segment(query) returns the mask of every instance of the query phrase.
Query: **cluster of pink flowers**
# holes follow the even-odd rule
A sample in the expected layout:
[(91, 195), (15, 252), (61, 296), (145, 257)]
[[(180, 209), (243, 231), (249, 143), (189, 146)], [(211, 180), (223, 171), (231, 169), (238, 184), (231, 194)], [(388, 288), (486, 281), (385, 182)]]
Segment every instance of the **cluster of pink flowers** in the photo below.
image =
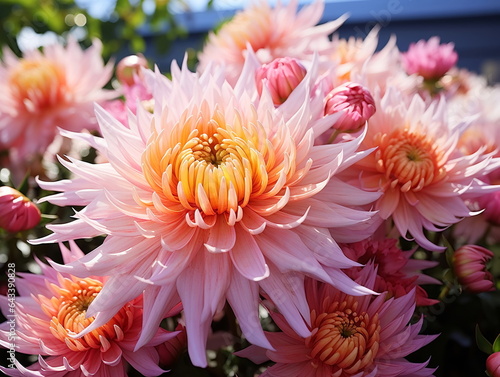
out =
[[(229, 305), (249, 346), (238, 354), (259, 363), (273, 361), (261, 376), (371, 377), (432, 376), (436, 368), (404, 358), (438, 336), (419, 334), (426, 317), (413, 320), (417, 308), (438, 303), (420, 285), (441, 283), (424, 272), (438, 264), (434, 256), (452, 247), (441, 236), (455, 233), (462, 222), (475, 221), (481, 234), (476, 238), (465, 232), (457, 238), (453, 269), (460, 284), (473, 293), (495, 289), (486, 264), (493, 254), (483, 246), (463, 244), (494, 237), (489, 231), (500, 225), (499, 132), (492, 138), (489, 129), (500, 122), (500, 113), (483, 114), (490, 98), (500, 98), (500, 90), (456, 69), (457, 56), (452, 44), (442, 45), (437, 38), (412, 45), (407, 53), (400, 53), (393, 40), (377, 53), (377, 28), (365, 40), (330, 38), (346, 17), (318, 26), (323, 6), (319, 1), (298, 11), (296, 2), (272, 8), (262, 1), (238, 14), (207, 39), (196, 73), (174, 62), (168, 78), (157, 69), (151, 72), (144, 57), (128, 57), (117, 65), (118, 90), (102, 90), (111, 75), (112, 65), (102, 65), (99, 42), (84, 52), (74, 42), (31, 52), (19, 60), (7, 51), (0, 69), (0, 85), (7, 97), (0, 101), (0, 148), (8, 150), (8, 166), (18, 168), (32, 162), (59, 137), (96, 152), (96, 160), (85, 163), (74, 149), (58, 159), (70, 174), (69, 179), (51, 179), (48, 172), (35, 180), (41, 189), (55, 193), (36, 199), (39, 204), (76, 208), (72, 220), (45, 225), (51, 233), (30, 241), (33, 246), (59, 242), (65, 263), (38, 262), (42, 275), (20, 274), (16, 301), (18, 352), (40, 355), (37, 362), (27, 368), (15, 360), (1, 371), (10, 376), (125, 376), (129, 365), (146, 376), (158, 376), (186, 347), (193, 365), (207, 367), (207, 349), (212, 323)], [(35, 227), (41, 216), (35, 204), (9, 187), (0, 187), (0, 226), (11, 233)], [(73, 241), (103, 236), (104, 242), (84, 255)], [(261, 322), (263, 306), (281, 332), (267, 332)], [(0, 325), (0, 345), (9, 349), (9, 324)], [(166, 318), (180, 321), (175, 331), (165, 331), (161, 326)], [(7, 295), (0, 300), (0, 307), (6, 318), (11, 313)]]

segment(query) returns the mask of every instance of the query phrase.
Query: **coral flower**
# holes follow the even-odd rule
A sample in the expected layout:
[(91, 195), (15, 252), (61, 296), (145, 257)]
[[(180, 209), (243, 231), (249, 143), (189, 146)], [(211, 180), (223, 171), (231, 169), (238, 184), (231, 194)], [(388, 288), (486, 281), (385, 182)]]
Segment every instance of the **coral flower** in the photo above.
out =
[(454, 43), (440, 44), (440, 39), (437, 37), (432, 37), (427, 41), (421, 40), (416, 43), (412, 43), (409, 48), (408, 52), (402, 54), (402, 61), (405, 69), (408, 74), (417, 74), (428, 80), (438, 80), (448, 72), (456, 63), (458, 59), (458, 55), (454, 50)]
[[(270, 359), (276, 363), (263, 373), (261, 377), (299, 377), (303, 376), (326, 377), (360, 377), (431, 376), (434, 370), (426, 367), (427, 363), (412, 363), (403, 358), (432, 341), (436, 336), (417, 335), (422, 325), (422, 320), (414, 324), (409, 324), (415, 308), (414, 290), (398, 298), (386, 299), (385, 295), (375, 296), (350, 296), (326, 284), (306, 279), (306, 291), (311, 318), (311, 335), (307, 337), (302, 336), (294, 331), (279, 313), (271, 312), (272, 317), (283, 332), (266, 333), (275, 350), (263, 350), (256, 346), (251, 346), (236, 354), (248, 358), (259, 364)], [(361, 284), (373, 287), (376, 270), (373, 265), (368, 265), (357, 280)]]
[(84, 129), (96, 129), (97, 123), (93, 111), (94, 102), (100, 102), (117, 96), (113, 91), (106, 91), (102, 89), (111, 77), (113, 68), (111, 64), (104, 66), (101, 54), (101, 44), (97, 39), (92, 46), (83, 52), (75, 39), (70, 39), (66, 47), (56, 44), (45, 47), (43, 52), (36, 50), (26, 52), (23, 58), (19, 59), (9, 50), (3, 50), (3, 61), (0, 65), (0, 88), (3, 95), (0, 104), (0, 149), (9, 149), (12, 159), (28, 160), (36, 154), (42, 154), (57, 135), (57, 127), (73, 131), (80, 131)]
[(367, 154), (357, 151), (361, 138), (340, 145), (314, 146), (314, 134), (328, 128), (332, 118), (317, 119), (312, 117), (310, 108), (321, 108), (322, 98), (309, 98), (312, 75), (308, 74), (294, 91), (295, 101), (287, 101), (277, 109), (266, 90), (256, 104), (251, 98), (259, 98), (255, 84), (255, 73), (260, 64), (254, 59), (248, 61), (239, 82), (233, 88), (223, 80), (222, 70), (206, 71), (199, 75), (173, 65), (171, 82), (158, 72), (148, 77), (154, 84), (154, 114), (139, 107), (136, 116), (127, 128), (100, 108), (96, 110), (103, 138), (74, 134), (89, 141), (110, 163), (90, 164), (75, 160), (60, 161), (75, 175), (74, 179), (52, 183), (39, 182), (44, 189), (63, 192), (46, 198), (56, 205), (86, 206), (75, 215), (77, 221), (48, 227), (55, 233), (35, 242), (51, 242), (107, 234), (104, 243), (79, 261), (56, 269), (82, 276), (113, 271), (113, 275), (89, 309), (90, 313), (105, 312), (103, 318), (109, 318), (116, 309), (143, 291), (146, 304), (144, 340), (157, 327), (169, 305), (170, 296), (178, 290), (184, 306), (190, 356), (195, 365), (206, 366), (205, 345), (212, 318), (228, 300), (247, 338), (257, 344), (269, 346), (260, 327), (258, 312), (259, 286), (276, 300), (280, 296), (280, 309), (300, 334), (309, 334), (302, 317), (309, 319), (309, 313), (304, 311), (303, 273), (331, 283), (353, 294), (368, 293), (339, 270), (357, 264), (344, 256), (326, 228), (345, 229), (368, 222), (373, 213), (353, 208), (373, 202), (380, 194), (365, 192), (340, 182), (333, 175)]
[[(94, 317), (86, 317), (86, 311), (90, 304), (102, 291), (104, 279), (95, 277), (79, 278), (66, 274), (60, 274), (45, 264), (38, 262), (44, 275), (36, 275), (24, 273), (16, 281), (16, 287), (21, 296), (15, 297), (15, 306), (11, 305), (12, 301), (4, 296), (0, 297), (0, 307), (4, 315), (8, 320), (0, 325), (0, 343), (2, 347), (10, 348), (12, 342), (16, 347), (16, 352), (39, 355), (38, 362), (26, 368), (16, 360), (12, 360), (13, 368), (0, 367), (1, 371), (10, 376), (126, 376), (126, 369), (129, 364), (145, 376), (157, 376), (165, 372), (158, 365), (159, 357), (155, 347), (177, 335), (158, 328), (150, 342), (134, 352), (134, 348), (141, 332), (142, 318), (142, 296), (123, 305), (107, 323), (91, 331), (83, 337), (75, 338), (75, 334), (88, 326), (94, 321)], [(61, 246), (64, 259), (68, 262), (84, 255), (75, 244), (71, 242), (71, 249)], [(12, 340), (11, 322), (14, 321), (16, 338)]]
[(261, 63), (268, 63), (278, 57), (311, 58), (313, 53), (329, 47), (329, 41), (328, 36), (345, 22), (346, 16), (319, 26), (314, 26), (320, 21), (324, 6), (323, 1), (317, 1), (310, 5), (304, 7), (297, 13), (298, 1), (292, 1), (287, 5), (277, 4), (274, 10), (266, 1), (260, 1), (235, 15), (233, 19), (226, 23), (215, 33), (209, 33), (208, 41), (199, 57), (199, 67), (201, 71), (211, 64), (220, 64), (226, 66), (226, 74), (229, 82), (234, 83), (241, 72), (245, 59), (247, 48), (251, 48), (257, 55)]
[(15, 189), (7, 186), (2, 186), (0, 189), (0, 227), (10, 232), (15, 233), (21, 231), (30, 229), (36, 226), (40, 222), (41, 216), (40, 210), (38, 208), (32, 201)]
[(391, 88), (380, 101), (376, 99), (377, 111), (369, 122), (368, 133), (363, 142), (363, 148), (377, 148), (376, 152), (356, 164), (349, 172), (353, 183), (357, 182), (364, 188), (370, 190), (381, 190), (383, 194), (376, 204), (380, 216), (384, 219), (392, 218), (396, 227), (403, 237), (415, 239), (421, 246), (430, 250), (442, 250), (442, 248), (427, 240), (423, 230), (438, 231), (474, 214), (466, 205), (465, 200), (498, 190), (498, 186), (490, 186), (479, 180), (499, 166), (499, 160), (478, 152), (465, 156), (456, 153), (458, 138), (468, 124), (462, 123), (452, 125), (447, 122), (444, 100), (434, 102), (427, 108), (420, 96), (414, 95), (408, 105), (401, 93)]
[(475, 245), (465, 245), (456, 250), (453, 257), (453, 268), (460, 284), (467, 290), (470, 292), (477, 293), (495, 290), (492, 274), (487, 270), (486, 263), (495, 255), (491, 251), (483, 247)]
[[(374, 289), (377, 292), (387, 292), (388, 297), (400, 297), (415, 289), (416, 303), (417, 306), (426, 306), (435, 304), (439, 301), (429, 299), (427, 293), (419, 284), (434, 284), (439, 283), (439, 281), (420, 273), (419, 270), (436, 266), (437, 262), (421, 260), (410, 259), (415, 250), (407, 251), (401, 250), (397, 245), (397, 240), (388, 238), (387, 239), (375, 240), (370, 239), (350, 244), (341, 244), (341, 248), (346, 256), (364, 265), (370, 262), (377, 267), (377, 274)], [(356, 278), (361, 272), (364, 267), (352, 267), (345, 272), (351, 277)]]

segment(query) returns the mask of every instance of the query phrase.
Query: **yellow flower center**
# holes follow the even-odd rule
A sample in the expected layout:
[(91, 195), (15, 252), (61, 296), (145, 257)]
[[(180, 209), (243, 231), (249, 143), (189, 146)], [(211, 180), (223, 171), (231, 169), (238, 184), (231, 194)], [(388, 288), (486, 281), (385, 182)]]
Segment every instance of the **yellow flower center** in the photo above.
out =
[(41, 109), (56, 105), (62, 100), (64, 89), (66, 85), (65, 77), (60, 67), (49, 60), (42, 58), (43, 59), (31, 60), (22, 59), (18, 65), (13, 70), (9, 78), (9, 85), (14, 96), (21, 103), (29, 110)]
[(142, 167), (145, 178), (161, 200), (162, 206), (155, 202), (155, 207), (162, 212), (186, 210), (190, 211), (199, 210), (202, 215), (213, 215), (226, 214), (233, 217), (254, 198), (265, 199), (278, 194), (282, 189), (287, 177), (295, 171), (292, 163), (286, 158), (277, 163), (275, 157), (275, 149), (268, 139), (265, 131), (257, 121), (243, 124), (240, 116), (236, 114), (231, 125), (227, 124), (222, 114), (217, 110), (211, 115), (206, 111), (201, 112), (196, 116), (186, 116), (169, 132), (153, 133), (142, 159)]
[(377, 170), (385, 175), (392, 188), (399, 186), (402, 192), (406, 192), (410, 190), (417, 191), (421, 190), (425, 187), (444, 178), (446, 174), (442, 161), (442, 152), (439, 151), (439, 145), (427, 139), (424, 135), (406, 131), (398, 131), (392, 135), (380, 134), (375, 137), (375, 142), (380, 146), (375, 155), (377, 163)]
[(80, 338), (74, 338), (70, 335), (75, 335), (87, 327), (94, 321), (94, 317), (86, 318), (86, 311), (90, 305), (102, 288), (102, 282), (89, 278), (75, 280), (64, 279), (61, 287), (52, 284), (52, 289), (58, 294), (50, 299), (43, 296), (37, 296), (40, 302), (43, 310), (52, 318), (50, 322), (50, 330), (53, 336), (64, 342), (71, 351), (83, 351), (92, 348), (100, 348), (105, 352), (110, 346), (110, 341), (120, 341), (124, 338), (124, 333), (131, 327), (133, 318), (132, 305), (125, 305), (109, 322)]
[(381, 329), (377, 314), (372, 318), (365, 312), (357, 313), (358, 301), (353, 297), (349, 297), (344, 301), (340, 302), (336, 301), (325, 300), (322, 312), (318, 314), (315, 309), (311, 313), (311, 321), (313, 329), (311, 336), (305, 339), (305, 344), (310, 350), (310, 355), (313, 365), (321, 363), (332, 366), (332, 375), (354, 374), (371, 365), (378, 352)]

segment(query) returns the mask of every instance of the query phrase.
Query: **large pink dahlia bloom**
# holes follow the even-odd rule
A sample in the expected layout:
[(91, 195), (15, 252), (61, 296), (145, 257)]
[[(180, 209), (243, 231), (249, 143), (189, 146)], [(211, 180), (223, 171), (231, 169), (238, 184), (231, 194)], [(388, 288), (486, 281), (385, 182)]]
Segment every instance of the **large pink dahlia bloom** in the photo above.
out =
[(110, 80), (113, 68), (112, 64), (104, 65), (101, 55), (101, 43), (96, 39), (91, 47), (83, 51), (75, 39), (70, 39), (65, 47), (58, 44), (46, 46), (42, 52), (36, 49), (26, 52), (22, 58), (17, 57), (9, 50), (3, 49), (3, 61), (0, 65), (0, 89), (2, 96), (0, 103), (0, 149), (9, 149), (12, 158), (27, 160), (35, 154), (43, 154), (56, 135), (58, 127), (73, 131), (80, 131), (84, 129), (95, 129), (97, 125), (93, 110), (94, 102), (101, 102), (116, 96), (115, 92), (103, 90), (103, 86)]
[(292, 0), (286, 6), (278, 2), (274, 9), (265, 1), (260, 1), (253, 4), (246, 9), (238, 13), (215, 33), (210, 33), (207, 42), (199, 56), (199, 69), (203, 70), (210, 65), (216, 64), (225, 65), (227, 80), (233, 84), (241, 72), (249, 49), (255, 51), (260, 63), (268, 63), (277, 58), (287, 57), (310, 60), (314, 53), (331, 48), (328, 36), (342, 25), (346, 18), (345, 16), (333, 21), (317, 26), (323, 13), (324, 5), (323, 1), (316, 1), (310, 5), (305, 6), (298, 12), (298, 1)]
[(430, 250), (442, 250), (426, 238), (423, 230), (438, 231), (474, 214), (466, 205), (466, 200), (496, 190), (500, 187), (486, 184), (480, 179), (499, 166), (500, 161), (480, 151), (469, 155), (458, 154), (456, 147), (460, 136), (469, 124), (465, 121), (452, 125), (447, 122), (445, 100), (436, 101), (427, 106), (419, 95), (414, 95), (409, 103), (401, 99), (405, 97), (398, 91), (390, 88), (383, 98), (377, 100), (377, 112), (369, 121), (367, 135), (362, 144), (363, 148), (377, 148), (376, 152), (357, 163), (348, 173), (352, 179), (351, 183), (358, 184), (365, 189), (382, 191), (383, 195), (376, 202), (377, 213), (384, 219), (392, 219), (398, 231), (403, 237), (415, 239), (421, 246)]
[[(138, 297), (125, 304), (107, 323), (93, 330), (83, 337), (75, 339), (74, 335), (92, 323), (95, 318), (86, 316), (86, 310), (92, 301), (99, 296), (106, 279), (98, 277), (79, 278), (65, 273), (58, 273), (46, 264), (37, 262), (42, 270), (41, 276), (22, 272), (15, 283), (19, 296), (0, 296), (0, 308), (7, 321), (0, 325), (0, 346), (11, 349), (15, 345), (15, 352), (38, 355), (38, 361), (27, 368), (18, 362), (12, 353), (10, 360), (12, 367), (1, 366), (0, 370), (7, 375), (20, 377), (65, 376), (114, 376), (127, 376), (127, 366), (131, 365), (145, 376), (158, 376), (165, 371), (158, 366), (160, 358), (156, 347), (177, 335), (158, 328), (151, 340), (140, 349), (134, 350), (140, 334), (142, 325), (143, 304), (142, 297)], [(66, 263), (84, 255), (81, 250), (72, 242), (70, 250), (61, 244), (61, 250)]]
[(54, 233), (37, 243), (107, 235), (104, 244), (76, 262), (55, 268), (81, 276), (106, 273), (112, 275), (101, 294), (90, 306), (89, 313), (99, 313), (97, 324), (110, 318), (119, 307), (145, 290), (145, 328), (140, 344), (147, 341), (173, 302), (176, 291), (180, 295), (185, 312), (189, 351), (194, 364), (206, 366), (205, 343), (213, 315), (228, 301), (234, 311), (247, 338), (257, 344), (270, 347), (261, 329), (258, 314), (259, 287), (279, 303), (280, 309), (298, 333), (306, 335), (310, 332), (302, 318), (309, 320), (302, 283), (305, 273), (353, 294), (368, 293), (339, 270), (357, 264), (345, 257), (326, 228), (347, 229), (370, 220), (372, 213), (352, 208), (370, 203), (378, 197), (378, 193), (368, 193), (338, 181), (333, 175), (366, 155), (357, 151), (361, 139), (338, 145), (314, 146), (315, 133), (324, 131), (332, 122), (332, 117), (316, 120), (310, 108), (321, 108), (322, 98), (310, 99), (311, 74), (306, 76), (283, 105), (276, 109), (267, 88), (256, 104), (251, 100), (258, 97), (254, 76), (259, 63), (249, 60), (240, 79), (234, 88), (224, 81), (221, 71), (198, 74), (173, 66), (171, 82), (159, 73), (148, 73), (155, 105), (153, 115), (139, 106), (136, 115), (130, 115), (128, 128), (97, 106), (96, 112), (103, 138), (74, 133), (73, 137), (86, 139), (110, 162), (99, 164), (90, 164), (75, 160), (60, 160), (74, 175), (73, 179), (53, 183), (40, 182), (41, 188), (63, 192), (45, 199), (57, 205), (85, 206), (70, 224), (48, 226)]
[[(423, 319), (414, 324), (409, 324), (415, 309), (415, 292), (412, 291), (398, 298), (387, 298), (384, 294), (377, 296), (351, 296), (326, 284), (306, 279), (306, 291), (309, 309), (311, 313), (311, 335), (304, 337), (293, 330), (280, 313), (271, 312), (271, 316), (283, 332), (266, 333), (275, 350), (265, 350), (253, 345), (237, 354), (250, 359), (256, 363), (272, 360), (276, 363), (267, 369), (261, 377), (394, 377), (399, 376), (414, 377), (433, 376), (434, 369), (426, 368), (428, 363), (412, 363), (403, 358), (437, 338), (431, 335), (418, 335), (423, 323)], [(369, 287), (374, 287), (377, 272), (373, 265), (369, 264), (358, 278), (358, 282)]]

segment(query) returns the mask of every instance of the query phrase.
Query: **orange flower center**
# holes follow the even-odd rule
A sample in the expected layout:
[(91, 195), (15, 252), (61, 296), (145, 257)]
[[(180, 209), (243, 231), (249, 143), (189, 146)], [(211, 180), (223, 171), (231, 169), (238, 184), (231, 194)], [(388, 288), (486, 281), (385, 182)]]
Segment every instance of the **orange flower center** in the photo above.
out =
[(74, 338), (71, 336), (80, 332), (88, 326), (94, 321), (94, 317), (86, 318), (86, 311), (90, 305), (102, 288), (102, 282), (90, 278), (80, 279), (73, 278), (75, 280), (64, 279), (61, 287), (54, 285), (51, 286), (57, 295), (49, 299), (43, 296), (37, 296), (40, 302), (43, 310), (52, 318), (50, 322), (50, 330), (53, 335), (65, 343), (70, 350), (75, 351), (83, 351), (92, 348), (101, 348), (102, 352), (110, 348), (110, 341), (120, 341), (124, 338), (124, 333), (131, 327), (133, 318), (133, 307), (129, 305), (124, 306), (109, 322), (80, 338)]
[(30, 60), (22, 59), (18, 65), (13, 71), (9, 78), (9, 85), (14, 96), (30, 111), (46, 108), (55, 105), (63, 99), (63, 90), (66, 84), (64, 75), (60, 67), (47, 59), (42, 58), (35, 60)]
[(377, 314), (372, 318), (365, 312), (357, 313), (358, 301), (351, 296), (342, 302), (326, 300), (323, 306), (323, 312), (319, 314), (314, 309), (311, 313), (311, 321), (313, 329), (311, 336), (306, 339), (305, 344), (310, 350), (313, 366), (322, 363), (332, 367), (332, 374), (339, 376), (346, 374), (351, 375), (360, 371), (371, 365), (378, 352), (380, 335), (380, 326)]
[(377, 170), (385, 175), (392, 188), (399, 186), (402, 192), (406, 192), (410, 190), (417, 191), (422, 190), (424, 187), (440, 180), (446, 175), (446, 171), (442, 165), (442, 153), (438, 149), (438, 145), (428, 140), (424, 135), (406, 131), (398, 131), (392, 135), (380, 134), (375, 137), (375, 142), (380, 146), (375, 155)]
[(145, 178), (161, 200), (161, 206), (155, 201), (155, 207), (162, 212), (189, 210), (198, 210), (203, 215), (227, 214), (234, 219), (249, 202), (251, 198), (259, 196), (263, 199), (277, 194), (281, 189), (287, 176), (294, 171), (287, 158), (282, 164), (275, 164), (275, 149), (267, 139), (265, 132), (257, 122), (243, 125), (240, 116), (235, 116), (232, 124), (228, 125), (217, 110), (212, 116), (204, 112), (181, 120), (171, 132), (153, 133), (147, 149), (143, 155), (142, 165)]

